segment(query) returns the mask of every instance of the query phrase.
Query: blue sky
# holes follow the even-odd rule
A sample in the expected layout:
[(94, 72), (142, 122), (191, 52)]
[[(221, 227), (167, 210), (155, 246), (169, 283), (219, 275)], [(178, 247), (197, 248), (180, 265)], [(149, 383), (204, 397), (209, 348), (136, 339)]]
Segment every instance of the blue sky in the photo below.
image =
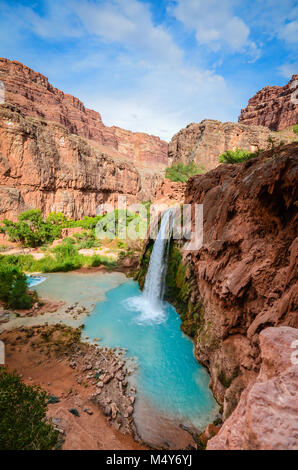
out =
[(298, 0), (130, 0), (31, 0), (0, 0), (0, 56), (20, 61), (47, 76), (53, 85), (80, 98), (87, 106), (100, 112), (106, 125), (116, 125), (130, 130), (147, 132), (168, 140), (179, 130), (191, 122), (198, 122), (206, 118), (228, 121), (237, 121), (240, 110), (256, 91), (267, 85), (285, 85), (293, 73), (298, 73)]

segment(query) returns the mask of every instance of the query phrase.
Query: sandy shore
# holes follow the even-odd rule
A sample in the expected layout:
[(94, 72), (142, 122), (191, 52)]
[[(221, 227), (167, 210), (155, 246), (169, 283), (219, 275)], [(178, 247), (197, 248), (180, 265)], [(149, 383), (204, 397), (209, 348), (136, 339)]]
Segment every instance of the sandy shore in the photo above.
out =
[[(58, 400), (57, 403), (49, 404), (47, 416), (52, 418), (55, 426), (59, 431), (59, 442), (63, 449), (75, 449), (79, 450), (90, 449), (146, 449), (143, 445), (137, 443), (129, 432), (130, 425), (132, 418), (123, 412), (124, 404), (127, 410), (133, 400), (129, 398), (132, 391), (127, 388), (124, 398), (119, 396), (116, 379), (110, 382), (100, 389), (97, 382), (93, 377), (95, 369), (93, 358), (98, 358), (94, 347), (78, 342), (73, 330), (63, 326), (60, 328), (42, 326), (44, 327), (22, 328), (1, 332), (0, 339), (5, 342), (6, 364), (9, 370), (17, 370), (26, 384), (39, 385)], [(115, 363), (108, 362), (112, 356), (107, 352), (106, 357), (101, 360), (100, 366), (108, 368)], [(114, 406), (121, 411), (115, 419), (111, 416)], [(98, 395), (102, 395), (101, 404), (94, 400)], [(71, 409), (77, 410), (79, 417), (72, 414)], [(107, 416), (105, 418), (102, 408)]]
[[(80, 328), (96, 302), (104, 299), (106, 291), (124, 282), (127, 278), (121, 273), (106, 273), (103, 278), (109, 280), (107, 288), (99, 290), (90, 301), (88, 290), (83, 298), (80, 292), (74, 288), (71, 297), (72, 303), (65, 301), (70, 299), (65, 291), (65, 300), (49, 299), (42, 299), (43, 305), (29, 311), (9, 312), (8, 321), (0, 324), (0, 340), (4, 341), (6, 364), (9, 370), (18, 370), (26, 384), (38, 384), (50, 394), (58, 397), (59, 402), (48, 405), (48, 416), (54, 418), (54, 424), (60, 432), (60, 440), (63, 441), (62, 449), (145, 449), (145, 447), (135, 441), (133, 437), (134, 425), (132, 415), (135, 398), (135, 390), (131, 390), (126, 377), (127, 371), (125, 361), (121, 360), (121, 354), (107, 348), (100, 348), (81, 336)], [(71, 273), (75, 280), (83, 276), (87, 280), (89, 272)], [(74, 408), (78, 411), (79, 417), (73, 415), (69, 410)], [(45, 282), (43, 289), (41, 284), (35, 289), (46, 290)], [(51, 282), (49, 273), (47, 282)]]

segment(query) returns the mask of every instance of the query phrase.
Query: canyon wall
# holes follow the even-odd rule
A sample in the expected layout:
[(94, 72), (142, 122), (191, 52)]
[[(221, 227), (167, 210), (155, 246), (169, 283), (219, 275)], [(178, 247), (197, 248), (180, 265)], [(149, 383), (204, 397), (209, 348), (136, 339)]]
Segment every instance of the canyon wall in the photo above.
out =
[(192, 123), (174, 135), (169, 144), (169, 162), (175, 164), (181, 161), (185, 164), (194, 161), (197, 165), (201, 165), (208, 170), (215, 168), (219, 165), (218, 157), (222, 153), (228, 150), (234, 150), (238, 147), (250, 151), (254, 152), (260, 149), (268, 149), (272, 144), (270, 140), (271, 138), (277, 146), (279, 142), (290, 142), (295, 139), (295, 135), (292, 131), (287, 134), (279, 134), (271, 132), (267, 127), (250, 125), (251, 126), (229, 122), (224, 123), (214, 120), (204, 120), (199, 123)]
[(250, 99), (246, 108), (242, 109), (238, 121), (240, 123), (250, 125), (258, 125), (265, 126), (272, 130), (278, 131), (294, 125), (298, 123), (298, 75), (293, 75), (288, 84), (282, 87), (280, 86), (267, 86), (258, 92)]
[[(260, 152), (259, 157), (237, 165), (221, 165), (205, 174), (191, 177), (186, 184), (167, 182), (166, 191), (168, 198), (172, 192), (172, 200), (182, 201), (181, 196), (185, 190), (184, 202), (195, 208), (195, 204), (203, 204), (203, 246), (197, 251), (184, 250), (185, 240), (171, 240), (167, 270), (165, 298), (174, 305), (182, 320), (181, 327), (183, 332), (194, 339), (196, 359), (208, 368), (210, 375), (210, 386), (216, 399), (222, 406), (223, 426), (210, 424), (200, 438), (203, 446), (207, 443), (207, 449), (298, 449), (297, 419), (298, 415), (298, 392), (297, 388), (298, 370), (297, 354), (298, 348), (298, 172), (298, 142)], [(142, 288), (149, 263), (153, 241), (148, 239), (136, 278)], [(166, 195), (162, 189), (156, 193), (158, 201)]]
[(85, 216), (94, 216), (98, 205), (104, 202), (114, 202), (119, 194), (125, 195), (129, 203), (147, 200), (153, 195), (163, 179), (158, 174), (144, 170), (138, 170), (134, 164), (115, 151), (107, 153), (92, 145), (89, 141), (69, 132), (64, 126), (55, 123), (24, 116), (19, 109), (11, 105), (5, 104), (0, 106), (0, 219), (7, 218), (15, 220), (18, 214), (26, 209), (39, 208), (46, 214), (52, 211), (60, 211), (71, 217), (78, 218)]
[(281, 326), (276, 328), (270, 327), (262, 330), (259, 336), (261, 355), (261, 368), (256, 380), (245, 389), (235, 410), (225, 422), (217, 435), (210, 440), (207, 445), (207, 450), (298, 450), (298, 430), (297, 426), (298, 418), (298, 364), (296, 351), (298, 351), (298, 330), (291, 327)]
[(0, 219), (7, 217), (15, 220), (20, 212), (32, 208), (41, 208), (45, 214), (51, 211), (61, 211), (74, 218), (79, 218), (85, 215), (94, 216), (96, 208), (101, 202), (114, 202), (119, 194), (126, 195), (128, 202), (140, 202), (152, 199), (163, 180), (164, 170), (168, 163), (167, 143), (154, 136), (141, 133), (134, 133), (114, 126), (108, 127), (103, 124), (100, 114), (86, 108), (80, 100), (53, 87), (45, 76), (32, 70), (21, 63), (0, 58), (0, 79), (4, 85), (4, 104), (0, 104)]
[(148, 134), (131, 132), (114, 126), (108, 127), (103, 124), (101, 116), (98, 112), (85, 108), (84, 104), (76, 97), (64, 93), (51, 85), (46, 77), (19, 62), (0, 58), (0, 80), (4, 83), (5, 95), (5, 102), (16, 105), (25, 115), (34, 117), (61, 124), (71, 133), (93, 141), (100, 145), (116, 150), (128, 160), (141, 165), (153, 164), (161, 167), (166, 166), (168, 161), (167, 152), (167, 143), (159, 138)]
[(284, 325), (298, 328), (298, 287), (297, 283), (298, 229), (297, 201), (298, 197), (298, 143), (292, 143), (281, 149), (263, 152), (260, 157), (237, 165), (222, 165), (204, 175), (196, 175), (188, 181), (185, 202), (191, 204), (203, 204), (204, 214), (204, 242), (201, 250), (187, 253), (184, 260), (188, 269), (188, 278), (192, 278), (192, 289), (189, 298), (193, 305), (201, 307), (193, 311), (189, 307), (183, 319), (192, 330), (195, 337), (195, 353), (198, 361), (206, 365), (211, 373), (211, 386), (217, 400), (223, 404), (223, 415), (226, 420), (237, 404), (244, 388), (255, 379), (261, 364), (259, 334), (265, 327)]

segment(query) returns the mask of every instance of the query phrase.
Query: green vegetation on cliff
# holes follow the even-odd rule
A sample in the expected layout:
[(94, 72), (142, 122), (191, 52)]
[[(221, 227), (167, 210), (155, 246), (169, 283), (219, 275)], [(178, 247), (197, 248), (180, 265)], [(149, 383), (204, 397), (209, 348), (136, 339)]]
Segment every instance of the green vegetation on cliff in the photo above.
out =
[(195, 294), (193, 277), (190, 272), (190, 267), (182, 263), (182, 256), (174, 241), (172, 239), (169, 252), (168, 268), (166, 278), (166, 287), (165, 298), (174, 305), (182, 320), (181, 328), (183, 332), (192, 337), (195, 337), (201, 321), (204, 311), (203, 303)]
[(145, 250), (140, 259), (140, 265), (139, 269), (134, 278), (136, 280), (137, 280), (140, 286), (141, 290), (143, 289), (146, 275), (148, 268), (153, 247), (154, 243), (154, 240), (150, 239), (149, 240)]
[(293, 132), (296, 134), (298, 134), (298, 124), (297, 124), (293, 126)]
[(167, 168), (166, 171), (165, 177), (170, 180), (174, 182), (187, 182), (187, 181), (190, 177), (195, 175), (204, 173), (206, 171), (204, 167), (202, 166), (198, 166), (193, 162), (190, 163), (185, 165), (181, 162), (178, 162), (180, 163), (175, 164), (170, 167)]
[(0, 368), (0, 450), (50, 450), (56, 445), (58, 437), (58, 431), (54, 430), (53, 426), (51, 422), (46, 422), (47, 400), (47, 394), (40, 387), (34, 386), (28, 386), (23, 383), (20, 378), (15, 372), (10, 373), (4, 368)]
[(236, 163), (240, 163), (255, 157), (257, 156), (257, 154), (238, 148), (233, 151), (234, 150), (229, 150), (223, 153), (219, 156), (219, 162), (222, 163), (227, 163), (231, 164)]

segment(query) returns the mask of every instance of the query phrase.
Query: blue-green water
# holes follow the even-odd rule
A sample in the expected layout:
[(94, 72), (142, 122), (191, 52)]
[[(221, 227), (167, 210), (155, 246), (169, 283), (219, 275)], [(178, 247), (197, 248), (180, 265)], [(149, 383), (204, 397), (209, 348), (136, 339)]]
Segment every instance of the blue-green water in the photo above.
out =
[(85, 320), (84, 334), (92, 339), (100, 338), (99, 344), (103, 346), (127, 348), (127, 357), (135, 358), (138, 366), (135, 373), (130, 377), (131, 385), (137, 388), (137, 397), (134, 412), (134, 421), (143, 440), (156, 447), (186, 448), (191, 438), (189, 433), (181, 429), (181, 425), (190, 429), (200, 431), (215, 418), (218, 412), (218, 407), (209, 388), (209, 375), (205, 368), (199, 365), (193, 356), (193, 342), (180, 331), (181, 320), (173, 307), (166, 302), (162, 302), (162, 311), (154, 305), (147, 303), (136, 282), (129, 280), (121, 273), (52, 273), (46, 275), (46, 283), (44, 277), (36, 276), (28, 280), (28, 284), (35, 289), (41, 297), (64, 301), (71, 304), (76, 301), (91, 308), (95, 305), (94, 309)]
[[(182, 424), (200, 430), (214, 418), (218, 410), (217, 405), (208, 386), (209, 382), (209, 376), (206, 370), (198, 364), (193, 355), (193, 342), (181, 332), (180, 327), (181, 320), (173, 307), (168, 302), (163, 302), (163, 314), (158, 321), (150, 321), (137, 307), (142, 301), (140, 289), (136, 282), (130, 280), (106, 293), (106, 300), (97, 303), (92, 314), (86, 319), (84, 333), (91, 338), (100, 338), (100, 344), (104, 346), (128, 348), (127, 355), (137, 359), (138, 367), (132, 379), (137, 389), (137, 403), (135, 411), (135, 420), (143, 438), (148, 441), (148, 433), (152, 433), (154, 426), (160, 427), (161, 420), (152, 419), (152, 415), (159, 416), (174, 421), (177, 425)], [(147, 426), (142, 421), (149, 420)]]
[(37, 286), (42, 283), (46, 281), (46, 277), (44, 276), (40, 276), (34, 275), (36, 276), (29, 276), (28, 274), (27, 279), (27, 284), (29, 288), (32, 288)]

